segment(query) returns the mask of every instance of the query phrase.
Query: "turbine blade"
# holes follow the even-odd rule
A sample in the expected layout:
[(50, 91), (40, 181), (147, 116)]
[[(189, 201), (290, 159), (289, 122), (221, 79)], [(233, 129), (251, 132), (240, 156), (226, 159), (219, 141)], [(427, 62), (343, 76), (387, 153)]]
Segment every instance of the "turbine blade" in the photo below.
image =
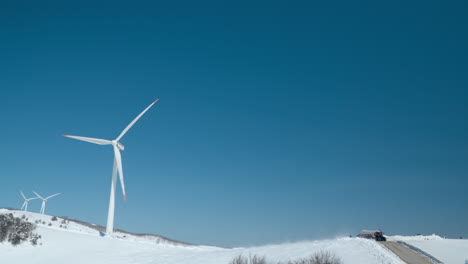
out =
[(28, 201), (36, 199), (39, 199), (39, 197), (32, 197), (34, 198), (29, 198), (27, 199)]
[(114, 147), (115, 159), (117, 167), (117, 171), (119, 175), (120, 179), (120, 181), (124, 198), (124, 200), (126, 200), (126, 196), (125, 189), (123, 172), (122, 165), (122, 161), (120, 152), (117, 146), (116, 145), (112, 146)]
[(125, 128), (117, 138), (116, 141), (119, 141), (126, 133), (141, 117), (147, 111), (160, 99), (157, 99), (152, 103), (142, 112)]
[(45, 199), (42, 197), (34, 191), (32, 192), (39, 198), (43, 200)]
[(112, 144), (112, 141), (101, 139), (91, 138), (78, 136), (64, 135), (63, 136), (71, 138), (88, 142), (101, 145), (108, 145)]
[(24, 199), (27, 199), (23, 193), (22, 192), (21, 190), (20, 192), (21, 194)]
[(57, 193), (55, 194), (50, 196), (44, 199), (46, 200), (53, 197), (58, 195), (62, 193)]

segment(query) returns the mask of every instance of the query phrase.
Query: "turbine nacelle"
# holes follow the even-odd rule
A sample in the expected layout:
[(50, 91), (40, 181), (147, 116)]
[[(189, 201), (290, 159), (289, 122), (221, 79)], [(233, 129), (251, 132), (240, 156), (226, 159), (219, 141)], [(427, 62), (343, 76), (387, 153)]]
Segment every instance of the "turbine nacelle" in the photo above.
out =
[(125, 147), (123, 144), (115, 140), (110, 141), (112, 142), (112, 145), (116, 146), (120, 151), (124, 151)]
[(117, 148), (118, 146), (119, 150), (124, 151), (125, 148), (123, 144), (119, 142), (117, 142)]

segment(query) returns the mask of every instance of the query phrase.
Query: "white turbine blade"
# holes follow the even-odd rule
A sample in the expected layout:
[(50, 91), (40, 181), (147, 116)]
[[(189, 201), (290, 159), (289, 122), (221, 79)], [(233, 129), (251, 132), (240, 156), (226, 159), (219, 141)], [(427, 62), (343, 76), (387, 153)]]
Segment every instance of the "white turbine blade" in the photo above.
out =
[(36, 199), (39, 199), (39, 197), (32, 197), (34, 198), (29, 198), (27, 199), (28, 201)]
[(122, 161), (120, 152), (117, 146), (116, 145), (112, 146), (114, 147), (115, 159), (117, 167), (117, 171), (120, 177), (120, 181), (124, 198), (124, 200), (126, 200), (126, 196), (125, 189), (123, 172), (122, 165)]
[(25, 200), (27, 199), (23, 193), (22, 192), (21, 190), (20, 192), (22, 196)]
[(34, 191), (32, 192), (39, 198), (43, 200), (45, 199), (42, 197)]
[(27, 203), (25, 200), (20, 210), (23, 210), (25, 207)]
[(58, 195), (62, 193), (57, 193), (55, 194), (50, 196), (44, 199), (46, 199), (46, 200), (53, 197)]
[(112, 144), (112, 141), (101, 139), (91, 138), (78, 136), (64, 135), (62, 136), (71, 138), (88, 142), (101, 145), (108, 145)]
[(116, 140), (117, 141), (119, 141), (133, 125), (140, 119), (142, 115), (152, 107), (159, 99), (157, 99), (152, 103), (142, 112), (123, 130)]

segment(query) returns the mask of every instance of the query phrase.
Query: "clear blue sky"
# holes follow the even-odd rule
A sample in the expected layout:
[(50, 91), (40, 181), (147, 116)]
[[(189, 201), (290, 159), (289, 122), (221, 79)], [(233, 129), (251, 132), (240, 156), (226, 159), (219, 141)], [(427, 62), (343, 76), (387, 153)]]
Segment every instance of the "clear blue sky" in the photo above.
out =
[[(29, 194), (34, 190), (42, 194), (64, 193), (48, 202), (46, 213), (74, 218), (104, 225), (106, 221), (113, 159), (112, 149), (61, 137), (66, 134), (112, 139), (141, 111), (156, 98), (161, 99), (132, 129), (121, 141), (126, 147), (123, 158), (128, 199), (126, 203), (118, 190), (115, 227), (135, 232), (153, 233), (188, 242), (225, 246), (239, 246), (355, 234), (363, 228), (380, 228), (391, 234), (435, 233), (453, 237), (468, 236), (468, 105), (468, 30), (467, 5), (462, 1), (379, 2), (319, 1), (244, 2), (156, 1), (75, 1), (2, 1), (0, 8), (0, 137), (2, 142), (0, 154), (1, 179), (0, 206), (21, 207), (20, 189)], [(29, 208), (38, 212), (41, 203), (32, 201)]]

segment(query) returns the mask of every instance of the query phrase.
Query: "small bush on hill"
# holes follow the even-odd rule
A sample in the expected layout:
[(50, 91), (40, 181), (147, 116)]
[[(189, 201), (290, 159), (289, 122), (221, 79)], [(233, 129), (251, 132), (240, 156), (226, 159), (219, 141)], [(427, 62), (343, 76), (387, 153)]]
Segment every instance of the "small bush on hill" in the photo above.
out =
[(32, 232), (37, 226), (29, 222), (25, 221), (25, 217), (19, 218), (20, 217), (15, 217), (11, 214), (4, 214), (0, 215), (0, 244), (6, 241), (10, 243), (15, 246), (25, 241), (30, 241), (34, 245), (36, 245), (39, 238), (41, 237), (36, 234), (32, 233)]
[(38, 243), (39, 239), (41, 239), (41, 236), (35, 233), (34, 232), (31, 236), (31, 237), (30, 241), (32, 245), (36, 246)]

